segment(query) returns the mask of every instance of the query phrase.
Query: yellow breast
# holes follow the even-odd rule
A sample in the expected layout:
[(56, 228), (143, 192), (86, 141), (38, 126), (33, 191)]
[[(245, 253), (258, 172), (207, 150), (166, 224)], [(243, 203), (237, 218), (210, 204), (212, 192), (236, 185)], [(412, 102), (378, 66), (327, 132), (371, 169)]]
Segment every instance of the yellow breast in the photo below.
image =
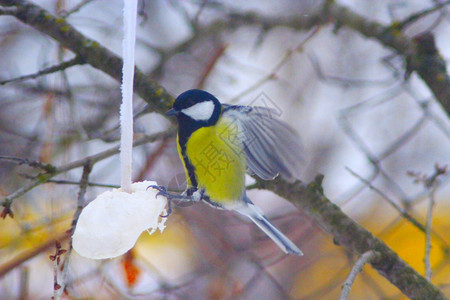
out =
[(193, 133), (187, 142), (186, 147), (186, 153), (191, 163), (195, 169), (195, 175), (198, 183), (198, 187), (204, 189), (213, 202), (220, 204), (232, 204), (232, 202), (241, 200), (245, 189), (245, 174), (246, 170), (245, 159), (245, 154), (238, 138), (238, 127), (229, 120), (223, 118), (214, 126), (200, 128)]

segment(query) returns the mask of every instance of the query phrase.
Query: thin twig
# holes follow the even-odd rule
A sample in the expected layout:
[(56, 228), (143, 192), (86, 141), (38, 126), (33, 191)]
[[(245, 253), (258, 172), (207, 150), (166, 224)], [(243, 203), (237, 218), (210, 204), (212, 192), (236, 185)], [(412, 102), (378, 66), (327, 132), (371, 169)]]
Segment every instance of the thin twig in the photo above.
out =
[(351, 287), (353, 284), (357, 276), (362, 270), (365, 264), (366, 264), (372, 261), (377, 256), (376, 252), (371, 250), (371, 251), (366, 252), (363, 254), (361, 256), (356, 262), (348, 276), (342, 288), (340, 299), (341, 300), (347, 300)]
[(73, 66), (77, 65), (81, 65), (85, 63), (81, 57), (82, 56), (77, 56), (72, 59), (66, 62), (61, 63), (57, 65), (52, 66), (39, 71), (35, 73), (22, 76), (15, 78), (2, 81), (0, 81), (0, 85), (2, 85), (13, 82), (22, 81), (28, 79), (33, 79), (41, 76), (46, 75), (57, 72), (62, 71)]
[(24, 300), (28, 299), (28, 294), (29, 274), (29, 268), (26, 266), (24, 266), (20, 268), (20, 285), (19, 289), (20, 293), (18, 299), (20, 300)]
[[(0, 5), (7, 7), (15, 6), (19, 9), (15, 17), (25, 23), (53, 38), (62, 46), (71, 51), (77, 56), (81, 56), (85, 62), (96, 68), (101, 70), (119, 82), (121, 79), (123, 62), (121, 58), (101, 45), (95, 40), (89, 39), (76, 29), (66, 20), (49, 12), (33, 2), (26, 0), (0, 0)], [(135, 92), (141, 96), (149, 104), (149, 110), (163, 113), (170, 107), (173, 101), (173, 97), (160, 85), (151, 79), (136, 67), (134, 86), (135, 84)]]
[(9, 215), (13, 219), (14, 215), (11, 209), (11, 207), (13, 200), (17, 198), (22, 196), (35, 187), (39, 185), (44, 182), (46, 180), (42, 180), (40, 176), (39, 178), (35, 179), (34, 180), (27, 183), (23, 186), (18, 189), (14, 192), (5, 197), (2, 203), (3, 209), (2, 213), (0, 214), (1, 218), (5, 218)]
[(317, 57), (312, 53), (308, 53), (307, 56), (318, 78), (324, 82), (330, 84), (341, 86), (345, 88), (354, 88), (372, 86), (385, 86), (394, 82), (397, 79), (390, 76), (388, 79), (372, 79), (374, 80), (355, 78), (347, 78), (339, 76), (329, 75), (325, 74), (321, 66)]
[[(346, 168), (351, 174), (359, 179), (367, 186), (378, 194), (383, 198), (397, 210), (404, 218), (410, 222), (420, 230), (424, 233), (426, 233), (426, 227), (415, 218), (401, 207), (384, 193), (380, 190), (371, 184), (371, 182), (363, 178), (347, 167)], [(442, 244), (446, 246), (447, 244), (446, 240), (439, 235), (438, 233), (434, 232), (432, 232), (434, 235)], [(392, 181), (394, 180), (389, 180)]]
[(352, 170), (346, 166), (346, 170), (365, 184), (372, 190), (374, 191), (387, 201), (391, 206), (395, 209), (404, 217), (409, 221), (415, 226), (423, 232), (425, 232), (425, 228), (423, 224), (422, 224), (391, 199), (385, 194), (380, 190), (374, 186), (368, 181), (356, 173)]
[(430, 281), (431, 281), (432, 271), (430, 258), (431, 244), (431, 236), (432, 216), (432, 212), (435, 201), (434, 198), (434, 194), (437, 187), (438, 186), (434, 186), (430, 191), (429, 196), (429, 201), (427, 214), (426, 225), (426, 233), (425, 254), (424, 260), (425, 266), (425, 277)]
[(432, 212), (435, 201), (435, 192), (439, 185), (439, 177), (447, 174), (447, 166), (440, 167), (437, 163), (435, 166), (435, 171), (432, 175), (428, 176), (423, 175), (419, 173), (415, 173), (411, 171), (408, 172), (409, 175), (415, 178), (415, 183), (420, 182), (424, 184), (425, 189), (429, 190), (428, 195), (429, 201), (427, 213), (426, 226), (426, 232), (425, 255), (424, 259), (425, 267), (425, 277), (431, 282), (432, 271), (430, 257), (431, 247), (431, 236), (432, 216)]
[(197, 84), (197, 88), (201, 90), (204, 86), (205, 82), (218, 62), (225, 52), (226, 48), (227, 50), (227, 45), (220, 45), (210, 60), (207, 64), (201, 75), (198, 83)]
[(59, 14), (67, 18), (69, 16), (72, 14), (77, 12), (86, 5), (95, 0), (84, 0), (82, 1), (69, 10), (65, 11), (63, 11)]
[[(64, 180), (59, 180), (49, 179), (51, 180), (47, 180), (47, 183), (61, 184), (72, 185), (80, 185), (80, 182), (78, 181)], [(86, 184), (90, 187), (94, 187), (111, 188), (117, 188), (121, 187), (119, 185), (109, 184), (105, 184), (89, 182)]]
[[(109, 149), (73, 162), (57, 168), (56, 173), (58, 174), (66, 172), (75, 168), (81, 167), (85, 165), (86, 161), (91, 161), (93, 165), (97, 162), (119, 153), (119, 145), (116, 146)], [(175, 128), (170, 128), (168, 130), (150, 135), (146, 135), (140, 138), (136, 139), (133, 143), (133, 147), (135, 147), (149, 143), (153, 142), (160, 139), (166, 139), (175, 135)]]
[[(1, 204), (4, 208), (2, 213), (0, 215), (4, 218), (9, 215), (13, 218), (13, 214), (11, 210), (11, 206), (14, 200), (15, 199), (22, 196), (35, 187), (41, 184), (48, 182), (48, 180), (59, 174), (64, 173), (73, 169), (81, 167), (85, 165), (89, 160), (93, 165), (97, 162), (119, 153), (119, 145), (116, 146), (102, 152), (98, 153), (59, 167), (55, 169), (52, 173), (39, 174), (36, 178), (26, 184), (4, 198)], [(165, 131), (150, 135), (146, 135), (135, 140), (133, 144), (134, 147), (153, 142), (159, 139), (167, 139), (175, 134), (175, 128), (171, 128)]]
[[(72, 220), (70, 231), (69, 231), (71, 236), (74, 231), (79, 217), (84, 206), (85, 199), (85, 195), (88, 184), (88, 179), (89, 175), (92, 170), (92, 164), (88, 160), (84, 166), (82, 176), (80, 182), (80, 187), (77, 200), (77, 207)], [(72, 246), (72, 241), (70, 238), (69, 243), (68, 250), (65, 256), (64, 261), (62, 268), (62, 271), (60, 284), (61, 288), (58, 293), (60, 297), (66, 288), (68, 275), (70, 258), (73, 247)]]
[(306, 38), (301, 41), (294, 49), (289, 49), (281, 59), (275, 66), (270, 73), (265, 76), (243, 91), (236, 95), (227, 102), (233, 103), (244, 96), (260, 87), (265, 83), (273, 79), (275, 79), (277, 74), (284, 65), (290, 60), (294, 53), (301, 52), (306, 43), (313, 37), (317, 34), (321, 27), (317, 26), (313, 28)]
[(203, 1), (200, 5), (200, 6), (195, 15), (193, 19), (192, 20), (192, 24), (194, 28), (196, 28), (199, 20), (199, 18), (205, 7), (208, 1), (209, 0), (203, 0)]
[(39, 161), (26, 158), (21, 158), (12, 156), (8, 156), (0, 155), (0, 160), (8, 160), (16, 162), (19, 165), (25, 164), (31, 167), (43, 170), (50, 173), (54, 172), (56, 168), (52, 165), (51, 164), (43, 163)]
[(62, 293), (60, 292), (61, 288), (61, 286), (58, 282), (59, 266), (60, 266), (61, 256), (67, 252), (67, 250), (63, 249), (62, 250), (62, 245), (60, 241), (59, 240), (55, 240), (55, 254), (49, 256), (49, 259), (54, 262), (53, 265), (54, 289), (53, 287), (54, 293), (53, 299), (56, 300), (60, 300), (61, 298)]
[(53, 279), (54, 283), (53, 294), (53, 299), (55, 300), (59, 300), (62, 298), (58, 295), (60, 295), (58, 291), (60, 289), (60, 285), (58, 283), (58, 264), (56, 258), (53, 262)]
[(450, 4), (450, 0), (448, 0), (437, 4), (432, 7), (418, 12), (409, 16), (404, 20), (396, 24), (394, 22), (394, 26), (399, 29), (403, 29), (413, 23), (419, 19), (424, 17), (440, 9), (449, 4)]

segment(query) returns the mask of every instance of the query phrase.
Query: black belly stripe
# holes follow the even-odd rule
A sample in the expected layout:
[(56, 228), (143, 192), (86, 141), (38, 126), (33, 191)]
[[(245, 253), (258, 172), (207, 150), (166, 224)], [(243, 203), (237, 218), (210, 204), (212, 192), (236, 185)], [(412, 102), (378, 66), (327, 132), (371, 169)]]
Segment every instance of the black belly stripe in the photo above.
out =
[(186, 127), (188, 126), (183, 126), (180, 124), (178, 132), (178, 142), (181, 149), (181, 152), (185, 166), (187, 170), (189, 178), (193, 187), (197, 188), (198, 187), (198, 183), (195, 174), (195, 168), (191, 162), (188, 158), (186, 152), (186, 146), (188, 138), (192, 135), (191, 134), (198, 128)]
[(189, 159), (187, 158), (185, 154), (186, 150), (182, 148), (182, 153), (185, 165), (188, 172), (188, 175), (190, 180), (193, 187), (197, 188), (198, 186), (197, 180), (195, 174), (195, 168), (191, 163)]

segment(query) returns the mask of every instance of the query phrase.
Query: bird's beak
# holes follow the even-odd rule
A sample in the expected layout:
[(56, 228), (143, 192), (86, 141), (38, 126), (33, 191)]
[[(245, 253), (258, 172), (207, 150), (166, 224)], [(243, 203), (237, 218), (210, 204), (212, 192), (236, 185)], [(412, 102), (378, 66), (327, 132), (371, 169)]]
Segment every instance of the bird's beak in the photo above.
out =
[(178, 115), (179, 112), (177, 111), (173, 108), (171, 109), (166, 112), (166, 116), (171, 116)]

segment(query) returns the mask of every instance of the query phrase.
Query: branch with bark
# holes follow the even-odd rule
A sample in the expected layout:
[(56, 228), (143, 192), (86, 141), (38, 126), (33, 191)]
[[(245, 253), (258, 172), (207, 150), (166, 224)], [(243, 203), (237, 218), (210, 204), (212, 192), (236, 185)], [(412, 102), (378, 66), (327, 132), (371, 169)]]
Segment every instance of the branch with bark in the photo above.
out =
[(348, 216), (336, 205), (327, 198), (323, 192), (322, 185), (323, 175), (316, 176), (315, 181), (307, 185), (300, 182), (289, 183), (279, 178), (272, 181), (266, 181), (258, 180), (256, 186), (257, 188), (269, 190), (275, 193), (289, 201), (319, 223), (318, 224), (333, 237), (334, 243), (343, 246), (352, 253), (359, 256), (369, 251), (374, 251), (380, 254), (371, 261), (371, 265), (383, 276), (403, 292), (407, 296), (412, 299), (446, 299), (443, 293), (435, 286), (416, 271), (404, 261), (390, 248), (382, 241), (375, 237), (368, 231)]
[(348, 276), (343, 286), (342, 285), (342, 290), (340, 298), (340, 300), (347, 300), (351, 287), (353, 284), (357, 276), (362, 270), (365, 264), (369, 263), (371, 261), (376, 257), (377, 253), (373, 251), (369, 251), (369, 252), (364, 253), (356, 262)]
[[(434, 37), (430, 32), (411, 39), (401, 32), (403, 22), (395, 22), (389, 26), (385, 26), (375, 21), (370, 20), (331, 0), (326, 0), (317, 12), (307, 17), (303, 16), (287, 18), (266, 18), (253, 14), (230, 14), (230, 20), (220, 20), (208, 25), (209, 30), (217, 31), (231, 29), (243, 24), (259, 24), (266, 28), (278, 26), (285, 26), (300, 30), (306, 30), (318, 25), (334, 23), (336, 28), (344, 26), (353, 30), (369, 38), (374, 38), (403, 57), (407, 66), (406, 75), (414, 71), (423, 79), (446, 112), (450, 115), (450, 79), (447, 73), (446, 65), (435, 44)], [(78, 31), (63, 18), (54, 15), (40, 7), (26, 0), (0, 0), (0, 4), (6, 7), (15, 7), (15, 9), (8, 9), (8, 14), (13, 15), (23, 22), (48, 35), (73, 52), (87, 63), (109, 75), (117, 81), (121, 80), (122, 59), (95, 41), (87, 38)], [(135, 76), (135, 90), (149, 105), (150, 111), (163, 112), (169, 108), (173, 100), (172, 96), (161, 86), (156, 82), (151, 80), (136, 67)]]
[[(273, 191), (291, 202), (297, 207), (316, 220), (323, 229), (333, 236), (335, 243), (344, 247), (354, 254), (359, 256), (369, 251), (375, 251), (380, 254), (370, 262), (372, 266), (411, 299), (446, 299), (441, 291), (412, 268), (384, 243), (354, 221), (344, 213), (324, 195), (321, 185), (323, 177), (318, 176), (315, 181), (307, 185), (299, 182), (288, 183), (279, 179), (269, 182), (258, 181), (256, 187)], [(215, 30), (234, 28), (240, 24), (260, 24), (268, 28), (275, 26), (286, 26), (301, 30), (309, 29), (318, 25), (334, 23), (339, 27), (345, 26), (369, 38), (373, 38), (403, 57), (407, 66), (407, 73), (415, 71), (423, 79), (447, 113), (450, 114), (450, 82), (445, 63), (436, 47), (434, 39), (430, 32), (413, 39), (407, 38), (396, 24), (385, 26), (361, 16), (333, 1), (325, 1), (322, 8), (315, 14), (308, 17), (298, 17), (287, 19), (266, 19), (253, 14), (242, 15), (238, 14), (230, 14), (230, 20), (219, 20), (209, 26)], [(31, 26), (56, 40), (62, 46), (70, 50), (84, 62), (120, 81), (122, 73), (122, 59), (93, 40), (86, 38), (63, 18), (55, 16), (42, 8), (26, 0), (0, 0), (3, 14), (13, 15), (22, 22)], [(173, 97), (161, 86), (144, 75), (137, 67), (135, 73), (135, 90), (149, 105), (150, 110), (162, 113), (170, 107)], [(58, 174), (83, 165), (87, 161), (83, 160), (58, 168), (54, 172), (45, 174), (6, 198), (4, 203), (5, 209), (9, 209), (13, 199), (21, 195)], [(117, 153), (117, 148), (103, 155), (88, 158), (92, 163), (105, 157)]]
[[(119, 82), (121, 81), (123, 63), (121, 58), (99, 44), (97, 41), (87, 38), (66, 21), (65, 18), (55, 16), (43, 8), (28, 1), (12, 0), (1, 0), (0, 4), (7, 7), (14, 6), (16, 10), (11, 10), (11, 14), (24, 23), (31, 26), (56, 40), (62, 46), (72, 51), (77, 57), (93, 67), (106, 73)], [(134, 88), (135, 92), (149, 104), (150, 110), (162, 113), (168, 110), (174, 98), (161, 86), (158, 83), (151, 80), (136, 67), (135, 72)]]
[[(119, 145), (118, 145), (107, 150), (101, 152), (67, 164), (59, 167), (46, 164), (46, 173), (40, 173), (27, 183), (25, 184), (14, 192), (5, 197), (1, 203), (3, 209), (0, 214), (0, 218), (6, 218), (7, 216), (14, 217), (11, 207), (14, 200), (24, 195), (36, 187), (49, 181), (56, 176), (67, 172), (73, 169), (79, 168), (84, 166), (88, 163), (93, 165), (98, 162), (119, 153)], [(175, 135), (175, 130), (171, 129), (165, 131), (136, 139), (133, 143), (133, 147), (142, 145), (153, 142), (160, 139), (164, 140)]]
[[(330, 23), (334, 23), (336, 30), (342, 27), (345, 27), (353, 30), (368, 38), (374, 38), (383, 45), (391, 49), (403, 58), (406, 64), (405, 77), (408, 77), (411, 72), (415, 71), (421, 77), (448, 115), (450, 115), (450, 78), (448, 74), (445, 61), (439, 52), (436, 46), (433, 34), (429, 32), (424, 33), (411, 39), (404, 35), (401, 30), (405, 24), (411, 22), (410, 18), (406, 18), (404, 22), (394, 22), (388, 26), (383, 25), (378, 22), (370, 20), (354, 12), (350, 9), (338, 4), (332, 0), (327, 0), (317, 12), (306, 17), (302, 16), (297, 16), (283, 19), (277, 18), (265, 18), (252, 14), (232, 14), (232, 21), (242, 24), (260, 24), (267, 28), (278, 26), (285, 26), (300, 30), (310, 29), (314, 26)], [(449, 1), (436, 5), (441, 8), (450, 3)], [(426, 9), (425, 13), (420, 14), (421, 17), (429, 11)], [(415, 21), (419, 16), (414, 16)], [(429, 10), (436, 9), (434, 7)]]

